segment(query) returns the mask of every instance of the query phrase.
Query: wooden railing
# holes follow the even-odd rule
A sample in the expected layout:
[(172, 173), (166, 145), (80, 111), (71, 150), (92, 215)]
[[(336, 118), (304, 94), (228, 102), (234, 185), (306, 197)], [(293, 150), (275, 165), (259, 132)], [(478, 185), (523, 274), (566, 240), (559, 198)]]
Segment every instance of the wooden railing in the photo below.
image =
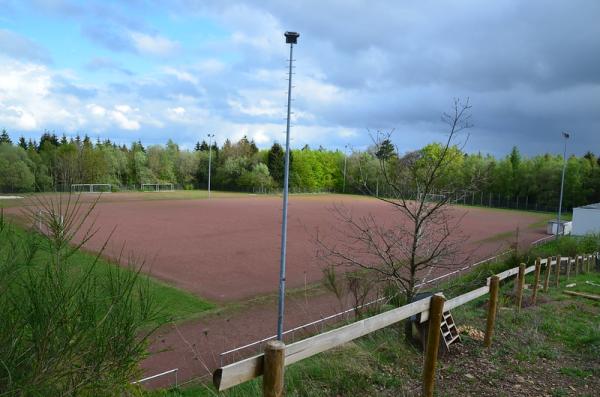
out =
[[(285, 346), (282, 342), (274, 341), (268, 343), (264, 353), (218, 368), (213, 375), (213, 384), (219, 392), (264, 375), (263, 384), (264, 396), (280, 396), (283, 392), (283, 367), (331, 349), (420, 313), (421, 322), (440, 318), (442, 312), (456, 308), (491, 292), (485, 341), (486, 346), (490, 346), (495, 320), (499, 281), (518, 275), (516, 286), (517, 302), (517, 311), (521, 308), (524, 279), (526, 274), (535, 272), (535, 279), (531, 298), (534, 304), (541, 278), (542, 267), (545, 267), (543, 285), (544, 293), (548, 290), (552, 268), (556, 269), (554, 283), (559, 286), (561, 272), (569, 278), (572, 268), (575, 274), (592, 270), (592, 264), (600, 254), (596, 253), (577, 256), (573, 258), (559, 256), (536, 260), (535, 266), (525, 267), (525, 264), (502, 272), (487, 279), (486, 285), (448, 300), (441, 295), (435, 295), (355, 322), (305, 339)], [(432, 395), (434, 374), (438, 343), (429, 344), (425, 354), (423, 394), (427, 396)], [(429, 327), (428, 340), (436, 340), (436, 331), (439, 342), (440, 325)]]

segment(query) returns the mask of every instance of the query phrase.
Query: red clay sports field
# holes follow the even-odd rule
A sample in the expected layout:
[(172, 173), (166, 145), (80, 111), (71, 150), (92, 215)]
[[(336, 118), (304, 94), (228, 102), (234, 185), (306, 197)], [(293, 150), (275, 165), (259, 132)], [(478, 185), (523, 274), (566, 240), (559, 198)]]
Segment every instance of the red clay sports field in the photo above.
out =
[[(125, 243), (125, 250), (145, 259), (145, 271), (166, 282), (213, 301), (234, 301), (275, 292), (278, 285), (278, 276), (281, 224), (281, 197), (239, 196), (232, 198), (214, 198), (210, 200), (164, 199), (155, 200), (133, 199), (120, 200), (118, 194), (104, 196), (96, 209), (96, 225), (100, 232), (86, 247), (93, 250), (99, 249), (112, 230), (116, 227), (105, 254), (118, 256)], [(395, 210), (389, 205), (373, 198), (337, 195), (291, 196), (289, 211), (287, 285), (292, 288), (319, 281), (322, 277), (322, 265), (316, 257), (317, 247), (315, 241), (317, 233), (326, 238), (338, 238), (334, 229), (338, 223), (331, 209), (336, 205), (342, 205), (356, 216), (372, 215), (383, 223), (396, 219)], [(544, 236), (542, 226), (531, 227), (541, 219), (539, 214), (479, 208), (455, 207), (450, 210), (457, 216), (464, 216), (460, 231), (469, 238), (464, 248), (465, 253), (473, 253), (472, 260), (489, 256), (508, 244), (509, 235), (504, 239), (493, 237), (520, 229), (520, 241), (527, 243)]]

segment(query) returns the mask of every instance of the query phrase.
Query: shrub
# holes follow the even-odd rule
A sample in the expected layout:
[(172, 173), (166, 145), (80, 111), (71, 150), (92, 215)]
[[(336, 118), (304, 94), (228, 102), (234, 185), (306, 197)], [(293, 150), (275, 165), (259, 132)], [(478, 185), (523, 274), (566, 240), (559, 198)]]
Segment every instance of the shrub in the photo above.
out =
[(600, 251), (600, 234), (589, 234), (583, 237), (582, 237), (579, 243), (582, 251), (581, 253), (591, 253), (595, 252)]
[(571, 237), (564, 238), (560, 238), (558, 241), (558, 253), (563, 256), (567, 256), (572, 257), (576, 256), (578, 254), (582, 254), (581, 248), (579, 245), (579, 239)]
[[(86, 209), (70, 196), (66, 202), (37, 202), (29, 211), (31, 224), (41, 227), (45, 234), (27, 233), (13, 226), (0, 214), (0, 364), (0, 395), (16, 396), (27, 395), (53, 396), (66, 395), (113, 396), (125, 394), (130, 387), (130, 382), (139, 372), (138, 363), (146, 353), (146, 342), (153, 329), (140, 330), (157, 319), (157, 312), (148, 291), (148, 285), (138, 279), (138, 272), (112, 266), (100, 269), (96, 268), (98, 257), (91, 264), (83, 266), (73, 263), (73, 255), (95, 232), (86, 220), (94, 205)], [(74, 235), (84, 236), (75, 243)]]

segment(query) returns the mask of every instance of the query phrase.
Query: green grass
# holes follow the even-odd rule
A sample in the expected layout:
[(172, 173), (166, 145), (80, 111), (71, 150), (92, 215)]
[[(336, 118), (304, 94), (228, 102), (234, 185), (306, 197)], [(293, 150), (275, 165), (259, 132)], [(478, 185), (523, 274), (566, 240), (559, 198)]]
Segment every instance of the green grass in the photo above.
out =
[[(148, 288), (159, 308), (161, 313), (161, 320), (168, 321), (178, 321), (199, 316), (203, 313), (216, 307), (213, 303), (207, 301), (199, 298), (192, 294), (168, 285), (147, 275), (140, 273), (137, 283), (147, 283)], [(82, 272), (90, 267), (96, 259), (96, 254), (84, 251), (77, 251), (73, 255), (69, 262), (71, 265), (71, 270), (74, 274)], [(93, 273), (101, 276), (106, 274), (110, 268), (118, 267), (122, 272), (131, 272), (136, 270), (120, 266), (108, 261), (103, 258), (99, 258), (97, 263), (93, 268)], [(29, 231), (19, 226), (12, 224), (11, 226), (14, 234), (18, 240), (35, 239), (41, 244), (44, 244), (45, 238), (34, 232)], [(44, 263), (49, 261), (49, 252), (40, 248), (36, 253), (34, 260), (34, 265)]]

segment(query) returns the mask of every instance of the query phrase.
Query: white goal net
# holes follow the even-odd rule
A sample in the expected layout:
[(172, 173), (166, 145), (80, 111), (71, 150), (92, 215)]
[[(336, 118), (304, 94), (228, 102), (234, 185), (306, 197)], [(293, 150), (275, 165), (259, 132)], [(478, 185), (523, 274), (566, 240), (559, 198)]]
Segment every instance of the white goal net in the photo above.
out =
[(110, 193), (112, 190), (112, 184), (71, 184), (71, 192), (94, 193)]
[(145, 184), (141, 184), (141, 190), (145, 192), (157, 192), (174, 191), (174, 185), (171, 183), (143, 183)]

